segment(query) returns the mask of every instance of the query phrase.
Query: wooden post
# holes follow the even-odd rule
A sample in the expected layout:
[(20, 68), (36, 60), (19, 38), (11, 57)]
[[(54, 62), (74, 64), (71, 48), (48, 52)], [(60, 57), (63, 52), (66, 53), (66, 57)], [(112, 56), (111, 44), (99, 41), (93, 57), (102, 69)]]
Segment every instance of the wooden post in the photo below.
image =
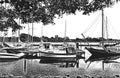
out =
[(26, 77), (27, 74), (27, 60), (25, 58), (23, 61), (23, 72)]
[(80, 43), (76, 42), (76, 49), (79, 49), (79, 44)]

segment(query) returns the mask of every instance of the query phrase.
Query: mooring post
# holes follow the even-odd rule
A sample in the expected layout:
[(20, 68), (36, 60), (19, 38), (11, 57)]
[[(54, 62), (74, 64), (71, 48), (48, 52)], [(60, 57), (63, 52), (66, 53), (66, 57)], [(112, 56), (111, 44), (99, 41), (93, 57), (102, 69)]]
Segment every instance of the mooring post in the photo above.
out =
[(76, 47), (77, 51), (79, 48), (79, 44), (80, 43), (76, 42)]

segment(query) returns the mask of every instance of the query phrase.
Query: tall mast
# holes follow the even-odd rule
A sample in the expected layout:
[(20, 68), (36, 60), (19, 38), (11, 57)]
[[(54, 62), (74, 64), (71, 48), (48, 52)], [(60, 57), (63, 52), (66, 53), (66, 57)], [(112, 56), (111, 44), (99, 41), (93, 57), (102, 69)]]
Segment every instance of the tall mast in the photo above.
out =
[(28, 44), (30, 41), (30, 36), (29, 38), (30, 33), (30, 29), (29, 24), (28, 22)]
[(104, 10), (102, 8), (102, 46), (104, 46)]
[[(20, 28), (18, 31), (18, 41), (20, 44)], [(20, 24), (20, 18), (19, 20), (19, 26)]]
[(32, 21), (32, 43), (33, 41), (34, 29), (33, 18)]
[(104, 47), (104, 32), (105, 34), (104, 29), (104, 11), (102, 7), (102, 46), (106, 52), (110, 52)]
[(33, 44), (33, 40), (34, 30), (33, 18), (33, 13), (32, 11), (31, 15), (32, 27), (32, 37), (31, 41)]
[(43, 42), (43, 24), (41, 27), (41, 45)]
[(108, 24), (107, 15), (106, 18), (106, 37), (108, 40)]
[(65, 27), (64, 38), (64, 45), (66, 42), (66, 35), (67, 29), (66, 31), (67, 27), (67, 24), (65, 19)]
[[(7, 34), (7, 29), (5, 29), (3, 38), (3, 42), (5, 42), (6, 37), (8, 33)], [(3, 6), (6, 8), (6, 3), (5, 1)]]

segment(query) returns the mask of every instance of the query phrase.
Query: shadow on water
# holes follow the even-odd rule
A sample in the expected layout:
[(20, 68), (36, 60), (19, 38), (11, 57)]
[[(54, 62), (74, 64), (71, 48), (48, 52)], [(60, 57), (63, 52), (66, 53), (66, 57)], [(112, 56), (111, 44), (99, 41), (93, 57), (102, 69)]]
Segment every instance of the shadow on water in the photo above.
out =
[(56, 65), (60, 67), (65, 67), (66, 68), (71, 67), (75, 67), (78, 63), (78, 61), (77, 60), (69, 61), (62, 61), (58, 60), (60, 61), (54, 60), (44, 59), (40, 59), (40, 62), (38, 63), (43, 64), (49, 64)]
[[(59, 61), (55, 59), (38, 59), (38, 63), (39, 62), (38, 64), (47, 64), (55, 65), (61, 68), (67, 68), (71, 67), (69, 68), (73, 67), (71, 68), (77, 67), (78, 69), (79, 65), (80, 64), (82, 63), (78, 63), (80, 62), (78, 61), (82, 59), (83, 61), (84, 59), (81, 58), (81, 59), (80, 58), (76, 60), (75, 59), (73, 60), (68, 61), (70, 60), (65, 61), (67, 60), (63, 61), (65, 60), (59, 60)], [(120, 56), (114, 56), (104, 57), (100, 56), (98, 57), (91, 55), (93, 56), (91, 56), (86, 60), (85, 61), (86, 63), (89, 62), (91, 63), (97, 61), (102, 61), (103, 64), (102, 65), (103, 71), (104, 69), (104, 63), (118, 63), (120, 62), (116, 61), (115, 60), (120, 58)], [(26, 65), (30, 63), (28, 63), (28, 59), (23, 58), (22, 61), (23, 59), (22, 63), (23, 61), (23, 71), (24, 75), (22, 76), (21, 77), (21, 78), (25, 77), (26, 78), (30, 78), (29, 75), (30, 77), (29, 71), (28, 73), (29, 69), (28, 66), (30, 65)], [(5, 63), (11, 62), (11, 63), (19, 60), (0, 60), (0, 64), (1, 63), (7, 62)], [(35, 75), (31, 76), (31, 77), (35, 77), (33, 76)], [(90, 65), (89, 63), (88, 68)], [(15, 78), (15, 76), (12, 77)]]
[(104, 64), (107, 63), (107, 64), (112, 63), (120, 63), (120, 62), (116, 61), (116, 60), (120, 58), (120, 55), (110, 56), (100, 56), (96, 55), (98, 56), (92, 55), (86, 60), (85, 59), (86, 64), (88, 61), (89, 63), (87, 67), (88, 69), (90, 65), (92, 62), (98, 61), (102, 61), (102, 68), (104, 71)]
[(52, 60), (54, 61), (50, 60), (45, 60), (47, 59), (43, 60), (45, 59), (41, 59), (39, 63), (42, 64), (47, 64), (58, 65), (60, 67), (67, 67), (65, 68), (70, 67), (74, 67), (74, 64), (76, 64), (76, 62), (70, 61), (60, 61)]
[(8, 60), (4, 59), (0, 59), (0, 66), (5, 66), (17, 63), (18, 60), (14, 60), (13, 58), (12, 60), (6, 59)]

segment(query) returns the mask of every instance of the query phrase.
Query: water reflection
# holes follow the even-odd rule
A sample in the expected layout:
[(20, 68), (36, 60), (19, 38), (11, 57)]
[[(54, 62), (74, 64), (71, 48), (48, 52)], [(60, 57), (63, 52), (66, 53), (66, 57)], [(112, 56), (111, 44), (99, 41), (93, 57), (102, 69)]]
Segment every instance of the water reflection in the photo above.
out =
[(70, 60), (59, 60), (51, 59), (53, 60), (49, 59), (40, 59), (40, 62), (38, 63), (43, 64), (49, 64), (56, 65), (60, 67), (66, 67), (64, 68), (73, 67), (79, 67), (79, 60), (81, 59), (76, 59), (78, 60), (74, 59), (69, 61)]
[(24, 75), (27, 75), (27, 60), (25, 59), (23, 59), (23, 63), (24, 61), (23, 65), (23, 69)]
[(11, 59), (13, 60), (5, 59), (0, 59), (0, 66), (10, 65), (13, 64), (17, 63), (18, 60)]
[(86, 63), (89, 62), (88, 66), (86, 67), (89, 68), (89, 67), (92, 62), (101, 61), (102, 63), (102, 68), (104, 71), (105, 67), (104, 69), (104, 64), (115, 63), (120, 63), (120, 62), (116, 60), (120, 58), (120, 56), (115, 55), (117, 56), (105, 56), (107, 57), (103, 56), (100, 56), (96, 55), (98, 56), (92, 55), (85, 61)]
[(14, 69), (14, 67), (19, 61), (19, 59), (16, 60), (12, 59), (0, 59), (0, 77), (9, 78), (10, 78), (11, 75), (12, 77), (11, 71), (15, 70)]
[[(94, 62), (102, 62), (102, 65), (101, 66), (104, 71), (105, 69), (104, 65), (107, 64), (113, 64), (113, 63), (117, 64), (118, 67), (120, 67), (119, 63), (120, 61), (118, 60), (120, 57), (120, 56), (116, 56), (104, 57), (100, 56), (98, 57), (94, 56), (90, 56), (87, 60), (85, 60), (85, 62), (83, 58), (75, 60), (76, 59), (72, 60), (68, 61), (68, 60), (66, 61), (62, 60), (60, 61), (52, 59), (53, 60), (49, 59), (27, 59), (25, 58), (17, 60), (0, 60), (0, 77), (4, 75), (10, 76), (10, 75), (15, 77), (17, 76), (21, 76), (26, 78), (28, 77), (32, 77), (34, 78), (35, 76), (39, 77), (38, 76), (42, 77), (40, 76), (47, 76), (45, 75), (54, 76), (62, 75), (64, 76), (65, 74), (69, 74), (70, 76), (75, 74), (76, 76), (76, 73), (81, 74), (78, 72), (84, 73), (82, 74), (87, 73), (89, 72), (87, 72), (89, 69), (87, 69), (84, 67), (91, 68), (91, 64)], [(95, 68), (91, 70), (90, 69), (89, 74), (91, 72), (93, 72), (93, 70), (97, 70)], [(94, 63), (94, 65), (97, 65), (97, 63)], [(89, 65), (86, 64), (89, 63)], [(119, 68), (116, 69), (119, 70)], [(103, 72), (102, 70), (101, 72)], [(107, 68), (107, 65), (106, 66)]]

